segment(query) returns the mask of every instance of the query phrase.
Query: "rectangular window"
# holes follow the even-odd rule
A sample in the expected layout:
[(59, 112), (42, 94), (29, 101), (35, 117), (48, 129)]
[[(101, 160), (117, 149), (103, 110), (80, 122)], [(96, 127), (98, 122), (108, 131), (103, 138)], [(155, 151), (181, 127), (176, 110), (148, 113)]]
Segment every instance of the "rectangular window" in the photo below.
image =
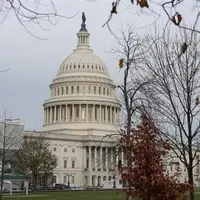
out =
[(77, 93), (78, 95), (80, 91), (79, 90), (79, 86), (77, 86)]
[(67, 160), (64, 160), (64, 168), (67, 168)]
[(72, 164), (72, 168), (75, 168), (75, 161), (73, 159)]

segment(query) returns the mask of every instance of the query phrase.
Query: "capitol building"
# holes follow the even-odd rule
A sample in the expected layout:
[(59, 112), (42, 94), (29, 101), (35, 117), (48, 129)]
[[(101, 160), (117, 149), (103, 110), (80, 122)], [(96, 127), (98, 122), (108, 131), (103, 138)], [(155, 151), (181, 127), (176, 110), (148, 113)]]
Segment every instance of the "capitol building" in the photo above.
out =
[(118, 124), (120, 119), (120, 104), (116, 96), (116, 87), (113, 82), (108, 73), (107, 68), (101, 58), (95, 55), (90, 45), (90, 34), (86, 27), (85, 20), (83, 20), (81, 27), (77, 35), (77, 45), (72, 54), (66, 57), (58, 69), (56, 76), (52, 81), (50, 85), (50, 97), (44, 101), (44, 124), (42, 130), (35, 133), (48, 139), (51, 145), (52, 150), (58, 158), (58, 164), (54, 172), (53, 183), (66, 183), (70, 182), (70, 185), (81, 186), (98, 186), (102, 185), (103, 181), (110, 180), (116, 175), (117, 180), (116, 168), (119, 160), (124, 160), (122, 151), (116, 147), (117, 138), (110, 136), (117, 133)]

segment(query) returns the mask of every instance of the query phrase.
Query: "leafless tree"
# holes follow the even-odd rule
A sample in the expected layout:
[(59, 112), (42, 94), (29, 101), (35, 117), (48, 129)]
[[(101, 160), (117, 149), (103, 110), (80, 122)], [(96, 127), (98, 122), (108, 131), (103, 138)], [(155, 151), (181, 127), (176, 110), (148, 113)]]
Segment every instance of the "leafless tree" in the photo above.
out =
[(6, 109), (4, 109), (3, 118), (3, 119), (0, 123), (0, 159), (1, 173), (1, 177), (0, 182), (1, 180), (0, 191), (0, 199), (2, 199), (3, 186), (4, 180), (4, 176), (6, 172), (7, 169), (10, 168), (16, 153), (19, 148), (22, 137), (23, 126), (18, 123), (18, 119), (14, 119), (10, 118), (8, 113)]
[[(145, 93), (151, 103), (149, 106), (153, 114), (153, 116), (156, 122), (163, 134), (164, 138), (170, 141), (173, 148), (174, 153), (187, 168), (188, 178), (189, 183), (193, 186), (194, 182), (194, 168), (199, 164), (199, 160), (196, 159), (199, 151), (200, 121), (200, 85), (200, 40), (199, 35), (193, 32), (186, 33), (186, 31), (177, 33), (178, 34), (172, 36), (169, 31), (166, 37), (158, 37), (159, 33), (152, 36), (148, 36), (147, 39), (151, 44), (149, 49), (143, 56), (143, 69), (153, 77), (153, 81), (148, 85), (145, 86)], [(190, 200), (194, 200), (194, 191), (192, 190), (190, 194)]]
[(64, 18), (68, 19), (73, 18), (76, 14), (77, 16), (78, 12), (71, 16), (68, 16), (60, 14), (59, 13), (56, 9), (55, 1), (51, 0), (46, 1), (40, 0), (27, 1), (23, 0), (0, 0), (0, 24), (4, 22), (7, 17), (10, 13), (14, 13), (15, 16), (19, 22), (24, 28), (25, 30), (33, 36), (38, 38), (41, 39), (41, 38), (35, 35), (28, 29), (27, 24), (28, 23), (33, 23), (35, 24), (44, 30), (46, 30), (45, 25), (49, 23), (54, 26), (58, 21), (59, 18)]
[[(111, 50), (111, 54), (112, 52), (118, 60), (121, 73), (123, 73), (123, 79), (118, 86), (118, 96), (121, 101), (122, 108), (121, 112), (123, 113), (122, 122), (120, 125), (118, 136), (119, 134), (119, 139), (125, 136), (122, 134), (126, 134), (127, 140), (127, 147), (122, 147), (120, 142), (117, 144), (122, 151), (124, 151), (124, 148), (128, 148), (131, 144), (129, 140), (131, 134), (131, 130), (135, 123), (137, 123), (138, 117), (141, 112), (144, 108), (142, 101), (145, 101), (145, 96), (141, 92), (142, 88), (151, 80), (140, 70), (141, 55), (145, 52), (141, 52), (143, 44), (145, 46), (144, 40), (140, 36), (135, 33), (134, 28), (129, 26), (125, 29), (122, 28), (120, 31), (119, 37), (117, 37), (117, 46)], [(132, 162), (128, 157), (124, 157), (127, 162), (127, 166), (131, 166)], [(131, 186), (131, 182), (129, 180), (128, 187)], [(122, 163), (120, 161), (118, 169)], [(127, 194), (127, 200), (129, 197)]]

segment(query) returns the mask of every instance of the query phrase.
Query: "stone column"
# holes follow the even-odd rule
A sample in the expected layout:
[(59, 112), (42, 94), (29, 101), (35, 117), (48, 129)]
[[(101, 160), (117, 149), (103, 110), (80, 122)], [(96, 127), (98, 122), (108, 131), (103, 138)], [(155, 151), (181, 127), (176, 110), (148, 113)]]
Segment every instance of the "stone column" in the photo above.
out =
[(89, 170), (91, 167), (91, 147), (89, 145), (88, 149), (89, 147)]
[(113, 169), (113, 163), (114, 165), (113, 160), (113, 148), (111, 146), (110, 150), (111, 156), (110, 154), (111, 160), (111, 166)]
[(124, 163), (124, 153), (122, 148), (121, 150), (121, 158), (122, 166)]
[(99, 122), (101, 123), (102, 122), (101, 117), (101, 113), (102, 115), (101, 111), (102, 113), (101, 106), (100, 104), (99, 107)]
[(110, 123), (112, 123), (112, 107), (110, 105)]
[(95, 186), (98, 186), (98, 177), (99, 176), (95, 175)]
[(93, 110), (92, 117), (92, 121), (95, 122), (95, 104), (93, 104)]
[(103, 159), (102, 158), (102, 147), (100, 145), (100, 168), (102, 172)]
[(117, 147), (116, 150), (116, 165), (118, 165), (119, 155), (118, 156), (119, 152)]
[(115, 125), (116, 123), (116, 113), (115, 115), (116, 108), (114, 106), (113, 111), (113, 121)]
[(80, 122), (82, 117), (81, 114), (81, 110), (82, 108), (80, 103), (79, 105), (79, 120)]
[(97, 163), (98, 165), (97, 158), (97, 147), (94, 147), (94, 166), (96, 172), (97, 170), (97, 166), (98, 168)]
[(54, 106), (54, 124), (56, 121), (56, 113), (57, 115), (56, 111), (56, 109), (57, 111), (56, 106)]
[(47, 114), (48, 108), (44, 108), (44, 126), (47, 122)]
[(75, 106), (76, 105), (72, 104), (72, 122), (76, 121), (75, 120)]
[(106, 146), (105, 148), (105, 166), (107, 172), (108, 170), (108, 150)]
[(58, 120), (61, 124), (62, 120), (62, 105), (60, 105), (60, 110), (59, 108), (60, 111), (59, 116), (59, 120)]
[(88, 155), (87, 150), (87, 145), (85, 148), (85, 165), (84, 163), (86, 169), (87, 168), (90, 166), (87, 166), (87, 157), (88, 157), (87, 153)]
[(49, 120), (48, 124), (49, 122), (51, 125), (52, 121), (52, 107), (50, 107)]
[(88, 118), (88, 104), (86, 104), (86, 122), (89, 121)]
[(50, 117), (51, 111), (51, 107), (48, 108), (47, 123), (50, 124), (51, 122), (50, 123), (51, 117), (50, 119), (51, 115)]
[(66, 112), (66, 117), (65, 121), (67, 122), (68, 120), (68, 105), (65, 105), (65, 110), (66, 108), (65, 114)]

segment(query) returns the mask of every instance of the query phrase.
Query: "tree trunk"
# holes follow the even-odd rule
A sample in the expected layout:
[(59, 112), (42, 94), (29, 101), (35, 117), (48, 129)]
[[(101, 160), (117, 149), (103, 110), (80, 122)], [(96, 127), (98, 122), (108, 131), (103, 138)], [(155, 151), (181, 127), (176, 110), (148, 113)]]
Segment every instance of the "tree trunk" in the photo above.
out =
[(190, 200), (194, 200), (194, 189), (193, 174), (193, 170), (191, 166), (189, 166), (188, 170), (188, 174), (189, 184), (192, 186), (189, 194), (190, 198)]
[(33, 176), (33, 190), (36, 191), (37, 181), (37, 177)]

